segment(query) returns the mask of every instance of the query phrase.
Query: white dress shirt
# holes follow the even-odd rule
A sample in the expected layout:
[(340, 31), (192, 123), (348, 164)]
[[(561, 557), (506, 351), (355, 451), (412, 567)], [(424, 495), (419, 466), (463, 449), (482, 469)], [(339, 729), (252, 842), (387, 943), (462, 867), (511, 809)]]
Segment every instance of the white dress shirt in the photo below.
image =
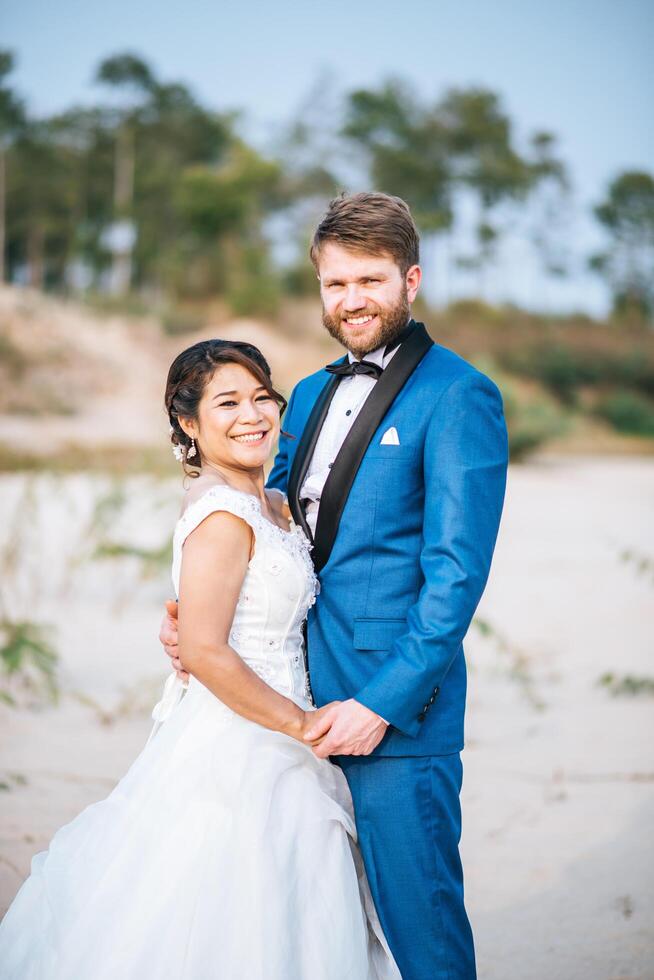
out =
[[(322, 492), (332, 465), (343, 443), (366, 400), (376, 383), (376, 379), (366, 375), (356, 375), (342, 378), (331, 402), (319, 436), (299, 495), (305, 509), (307, 523), (314, 538)], [(373, 362), (385, 369), (399, 347), (385, 354), (385, 345), (365, 355), (364, 360)], [(348, 351), (348, 357), (351, 363), (359, 359)]]

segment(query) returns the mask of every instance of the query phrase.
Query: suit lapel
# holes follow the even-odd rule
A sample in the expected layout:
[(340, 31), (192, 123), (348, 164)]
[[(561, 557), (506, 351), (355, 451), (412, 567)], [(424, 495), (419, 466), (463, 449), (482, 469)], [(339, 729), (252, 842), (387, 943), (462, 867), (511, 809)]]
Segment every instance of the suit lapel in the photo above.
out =
[[(316, 570), (320, 571), (329, 559), (337, 533), (341, 516), (361, 462), (375, 432), (395, 399), (419, 363), (433, 344), (423, 324), (416, 322), (415, 327), (394, 356), (365, 402), (335, 460), (322, 492), (314, 545), (313, 557)], [(303, 456), (305, 474), (309, 458), (307, 449)], [(329, 403), (320, 412), (320, 425), (324, 419)], [(315, 444), (318, 432), (312, 433), (311, 452)], [(306, 436), (316, 408), (305, 430)], [(302, 448), (302, 443), (298, 448), (296, 462)], [(298, 481), (296, 493), (302, 484)]]
[[(341, 378), (337, 376), (331, 375), (318, 396), (305, 426), (296, 451), (290, 473), (287, 488), (287, 493), (289, 505), (294, 521), (300, 525), (308, 538), (312, 541), (312, 535), (306, 520), (305, 514), (300, 502), (299, 494), (323, 424), (332, 400)], [(334, 363), (339, 364), (345, 362), (345, 357)]]

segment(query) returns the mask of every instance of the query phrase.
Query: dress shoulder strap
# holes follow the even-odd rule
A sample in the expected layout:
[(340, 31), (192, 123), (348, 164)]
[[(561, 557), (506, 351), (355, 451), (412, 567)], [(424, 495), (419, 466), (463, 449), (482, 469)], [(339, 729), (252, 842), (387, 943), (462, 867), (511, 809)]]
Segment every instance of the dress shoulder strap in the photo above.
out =
[(214, 485), (188, 506), (180, 518), (175, 529), (175, 546), (180, 549), (187, 536), (213, 512), (226, 511), (246, 521), (252, 528), (256, 532), (260, 530), (263, 518), (259, 502), (255, 496), (225, 485)]

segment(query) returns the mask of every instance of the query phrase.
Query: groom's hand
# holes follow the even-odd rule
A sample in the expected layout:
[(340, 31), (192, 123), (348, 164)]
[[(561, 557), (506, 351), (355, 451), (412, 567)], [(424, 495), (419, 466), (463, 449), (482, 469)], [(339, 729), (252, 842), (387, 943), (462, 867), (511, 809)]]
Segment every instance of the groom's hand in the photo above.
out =
[(180, 679), (185, 682), (189, 679), (189, 674), (184, 669), (178, 655), (178, 610), (177, 603), (172, 600), (167, 600), (165, 604), (166, 606), (166, 613), (162, 621), (159, 637), (166, 653), (171, 659), (172, 665)]
[[(299, 737), (300, 742), (308, 743), (312, 749), (321, 741), (324, 736), (325, 731), (329, 729), (331, 722), (326, 729), (322, 722), (323, 718), (342, 702), (338, 701), (333, 701), (321, 708), (305, 712), (305, 722)], [(315, 731), (319, 733), (315, 738), (312, 734)]]
[(331, 755), (368, 755), (375, 749), (385, 735), (388, 725), (380, 716), (352, 698), (332, 707), (328, 707), (305, 734), (303, 739), (313, 744), (314, 754), (320, 758), (326, 758)]

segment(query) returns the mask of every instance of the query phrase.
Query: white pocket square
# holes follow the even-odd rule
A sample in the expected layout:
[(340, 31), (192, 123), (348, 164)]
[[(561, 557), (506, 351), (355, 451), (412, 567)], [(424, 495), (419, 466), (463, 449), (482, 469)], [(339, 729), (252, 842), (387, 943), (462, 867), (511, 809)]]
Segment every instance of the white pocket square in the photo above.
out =
[(391, 427), (384, 433), (381, 440), (380, 445), (400, 445), (398, 433), (395, 427)]

